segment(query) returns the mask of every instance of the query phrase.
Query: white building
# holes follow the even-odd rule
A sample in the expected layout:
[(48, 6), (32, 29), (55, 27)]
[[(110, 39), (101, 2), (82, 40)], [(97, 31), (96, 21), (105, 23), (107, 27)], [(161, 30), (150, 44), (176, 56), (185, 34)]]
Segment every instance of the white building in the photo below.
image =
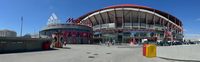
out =
[(5, 29), (4, 30), (0, 30), (0, 37), (16, 37), (17, 35), (18, 34), (14, 31)]

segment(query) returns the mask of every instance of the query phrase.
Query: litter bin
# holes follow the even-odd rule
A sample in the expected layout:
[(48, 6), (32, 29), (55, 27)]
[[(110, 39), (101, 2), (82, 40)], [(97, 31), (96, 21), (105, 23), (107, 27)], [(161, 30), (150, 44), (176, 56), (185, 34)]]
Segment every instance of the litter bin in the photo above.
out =
[(143, 47), (143, 56), (144, 56), (148, 58), (152, 58), (156, 57), (156, 45), (154, 44), (144, 44)]

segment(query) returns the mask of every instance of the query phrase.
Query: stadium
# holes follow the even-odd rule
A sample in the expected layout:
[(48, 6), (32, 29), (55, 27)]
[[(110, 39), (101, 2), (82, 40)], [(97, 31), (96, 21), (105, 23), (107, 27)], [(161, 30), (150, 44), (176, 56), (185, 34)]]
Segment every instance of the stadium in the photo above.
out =
[(80, 25), (84, 25), (87, 26), (92, 27), (94, 33), (93, 34), (93, 41), (96, 42), (104, 42), (109, 41), (119, 43), (126, 43), (131, 41), (135, 41), (137, 43), (143, 43), (141, 42), (145, 40), (152, 41), (158, 41), (156, 42), (165, 41), (182, 41), (183, 37), (183, 26), (181, 21), (177, 18), (165, 12), (154, 9), (149, 7), (136, 5), (132, 4), (124, 4), (120, 5), (116, 5), (107, 7), (90, 12), (76, 19), (76, 23)]

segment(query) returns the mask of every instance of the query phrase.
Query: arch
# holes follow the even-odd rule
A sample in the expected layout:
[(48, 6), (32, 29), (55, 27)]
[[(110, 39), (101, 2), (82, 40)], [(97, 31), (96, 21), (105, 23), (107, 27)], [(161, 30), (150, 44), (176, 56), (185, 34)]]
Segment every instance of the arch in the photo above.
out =
[[(82, 23), (82, 21), (87, 19), (91, 17), (95, 17), (95, 19), (97, 15), (101, 15), (102, 18), (102, 14), (105, 13), (110, 14), (106, 12), (112, 11), (116, 12), (114, 11), (125, 10), (137, 11), (141, 10), (139, 11), (144, 12), (151, 14), (154, 14), (159, 17), (162, 18), (168, 22), (174, 25), (180, 29), (181, 31), (182, 29), (182, 22), (180, 20), (173, 16), (169, 14), (162, 11), (161, 11), (151, 8), (145, 6), (141, 6), (132, 4), (124, 4), (120, 5), (117, 5), (111, 6), (101, 9), (90, 12), (78, 18), (77, 21), (78, 23)], [(91, 21), (91, 19), (89, 19), (92, 24), (93, 26), (95, 23), (95, 22), (100, 22), (97, 20), (94, 22)], [(99, 23), (96, 23), (97, 24)]]

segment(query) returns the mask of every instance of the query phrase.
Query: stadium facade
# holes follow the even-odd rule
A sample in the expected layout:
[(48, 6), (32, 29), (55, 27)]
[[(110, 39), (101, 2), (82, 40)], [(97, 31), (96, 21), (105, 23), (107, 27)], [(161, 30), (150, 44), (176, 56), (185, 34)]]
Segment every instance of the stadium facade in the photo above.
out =
[[(40, 31), (40, 35), (45, 35), (49, 37), (51, 37), (55, 39), (59, 42), (74, 43), (90, 43), (101, 42), (105, 42), (109, 41), (119, 43), (126, 43), (131, 41), (135, 41), (137, 43), (142, 43), (143, 40), (152, 41), (182, 41), (183, 37), (183, 26), (181, 21), (174, 16), (171, 15), (165, 12), (144, 6), (135, 5), (131, 4), (124, 4), (120, 5), (116, 5), (107, 7), (97, 10), (88, 13), (74, 20), (69, 18), (68, 23), (66, 23), (62, 24), (57, 22), (59, 21), (56, 15), (54, 14), (49, 18), (47, 26)], [(73, 21), (71, 22), (69, 22), (69, 21)]]
[(171, 15), (165, 12), (161, 11), (151, 8), (144, 6), (135, 5), (131, 4), (123, 4), (121, 5), (117, 5), (111, 6), (97, 10), (90, 12), (76, 19), (76, 22), (81, 25), (85, 25), (91, 27), (92, 27), (93, 31), (94, 31), (93, 36), (94, 41), (104, 41), (102, 42), (109, 41), (113, 41), (121, 43), (125, 42), (136, 41), (137, 43), (141, 43), (143, 41), (141, 40), (156, 41), (181, 41), (183, 38), (183, 26), (181, 21), (174, 16)]

